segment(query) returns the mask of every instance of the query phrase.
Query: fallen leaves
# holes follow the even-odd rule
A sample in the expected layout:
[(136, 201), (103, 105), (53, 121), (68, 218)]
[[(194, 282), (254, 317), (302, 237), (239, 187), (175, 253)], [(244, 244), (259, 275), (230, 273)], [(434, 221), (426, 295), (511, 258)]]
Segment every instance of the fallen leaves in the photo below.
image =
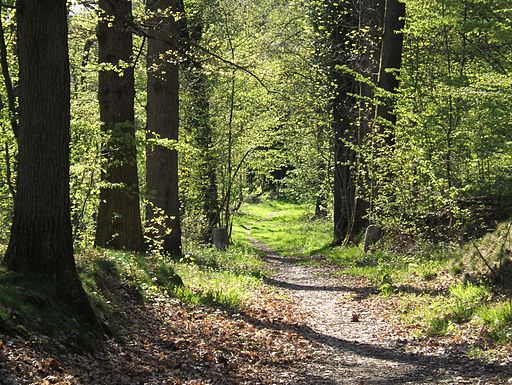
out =
[(46, 337), (34, 335), (33, 339), (26, 341), (19, 337), (0, 336), (0, 385), (25, 384), (62, 385), (109, 384), (173, 384), (180, 385), (231, 384), (272, 384), (273, 371), (285, 371), (287, 367), (300, 364), (301, 360), (307, 359), (310, 343), (293, 331), (301, 322), (301, 315), (296, 313), (291, 302), (264, 296), (254, 300), (245, 310), (235, 314), (216, 308), (186, 305), (161, 296), (143, 305), (134, 300), (126, 305), (126, 311), (133, 324), (118, 338), (107, 341), (104, 347), (96, 353), (74, 352), (66, 345), (64, 336), (50, 340)]

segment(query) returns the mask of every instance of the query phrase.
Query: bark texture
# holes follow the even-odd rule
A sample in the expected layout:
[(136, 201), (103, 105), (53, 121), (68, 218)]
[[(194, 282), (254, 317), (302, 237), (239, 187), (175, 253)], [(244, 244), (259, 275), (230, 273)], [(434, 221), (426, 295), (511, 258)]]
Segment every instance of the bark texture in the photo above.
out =
[(12, 228), (8, 248), (2, 263), (9, 269), (24, 276), (34, 276), (59, 299), (63, 301), (84, 320), (97, 325), (96, 318), (79, 280), (74, 261), (70, 212), (69, 184), (70, 102), (70, 83), (67, 36), (67, 9), (65, 0), (48, 0), (40, 1), (18, 0), (17, 5), (17, 36), (19, 67), (19, 126), (18, 140), (19, 144), (17, 190)]
[(342, 66), (348, 66), (354, 69), (356, 57), (349, 49), (354, 42), (350, 36), (354, 29), (358, 28), (358, 18), (354, 5), (351, 1), (333, 3), (329, 6), (332, 29), (330, 37), (331, 62), (330, 79), (333, 85), (332, 126), (334, 145), (334, 244), (341, 244), (353, 241), (355, 236), (364, 226), (363, 216), (364, 208), (357, 198), (356, 152), (352, 146), (360, 141), (358, 128), (356, 124), (358, 101), (354, 95), (358, 93), (359, 86), (353, 75), (342, 68)]
[(108, 68), (99, 71), (99, 94), (100, 116), (103, 131), (108, 137), (107, 145), (102, 152), (104, 167), (102, 178), (103, 185), (101, 189), (95, 241), (96, 246), (137, 251), (144, 251), (144, 245), (140, 214), (139, 185), (137, 166), (134, 118), (134, 74), (131, 58), (133, 51), (132, 35), (128, 28), (132, 21), (132, 9), (130, 0), (99, 0), (100, 16), (97, 31), (99, 50), (99, 62), (114, 66), (115, 70)]
[[(387, 0), (385, 10), (384, 25), (378, 82), (379, 87), (391, 93), (396, 93), (399, 86), (399, 82), (397, 74), (401, 67), (402, 60), (403, 38), (403, 31), (405, 19), (405, 4), (397, 0)], [(393, 125), (396, 123), (396, 116), (393, 112), (393, 103), (388, 102), (377, 106), (376, 116), (384, 119)], [(393, 141), (393, 136), (391, 133), (387, 141)]]
[[(149, 11), (152, 12), (150, 36), (148, 40), (147, 65), (148, 80), (147, 91), (147, 133), (148, 139), (159, 138), (177, 142), (179, 125), (179, 82), (178, 47), (180, 43), (179, 26), (174, 16), (178, 8), (178, 2), (174, 0), (150, 0), (147, 4)], [(181, 244), (181, 235), (178, 172), (178, 155), (177, 150), (157, 144), (148, 145), (146, 164), (147, 192), (148, 204), (146, 214), (149, 221), (162, 214), (163, 221), (153, 221), (152, 225), (155, 236), (161, 238), (164, 252), (174, 256), (182, 255)], [(157, 12), (162, 9), (166, 12)]]

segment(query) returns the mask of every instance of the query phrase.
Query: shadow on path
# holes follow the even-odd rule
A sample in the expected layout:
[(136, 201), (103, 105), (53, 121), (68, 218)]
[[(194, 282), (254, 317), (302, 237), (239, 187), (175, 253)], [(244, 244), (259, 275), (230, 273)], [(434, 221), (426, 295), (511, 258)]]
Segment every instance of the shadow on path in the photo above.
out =
[[(337, 292), (349, 292), (357, 294), (354, 299), (359, 300), (363, 300), (374, 294), (378, 293), (378, 289), (376, 286), (372, 285), (360, 287), (355, 287), (343, 285), (338, 285), (334, 286), (328, 285), (305, 285), (288, 282), (268, 277), (264, 277), (264, 282), (269, 285), (280, 288), (297, 291), (314, 291)], [(398, 292), (416, 294), (420, 294), (433, 296), (442, 295), (447, 295), (447, 290), (443, 289), (422, 289), (407, 285), (401, 285), (395, 288)]]
[(271, 278), (264, 278), (264, 281), (266, 284), (285, 289), (297, 291), (313, 291), (336, 292), (351, 292), (357, 294), (357, 299), (366, 299), (372, 294), (376, 293), (377, 291), (376, 287), (372, 286), (362, 287), (338, 286), (320, 285), (316, 286), (306, 285), (297, 284)]
[[(428, 380), (436, 380), (446, 374), (436, 372), (439, 368), (451, 374), (469, 377), (478, 377), (485, 376), (492, 378), (500, 378), (507, 379), (512, 373), (511, 365), (503, 366), (492, 364), (488, 364), (481, 360), (466, 358), (449, 354), (445, 356), (429, 356), (404, 352), (399, 350), (377, 345), (346, 340), (317, 332), (308, 327), (299, 326), (280, 322), (261, 321), (245, 313), (241, 313), (242, 319), (256, 327), (296, 333), (309, 340), (335, 349), (340, 353), (349, 353), (364, 357), (410, 365), (415, 368), (404, 375), (403, 373), (398, 376), (387, 379), (383, 382), (382, 378), (378, 380), (377, 384), (403, 384), (415, 379)], [(365, 384), (371, 383), (365, 380)]]
[[(475, 358), (470, 359), (457, 353), (448, 353), (444, 355), (430, 355), (410, 353), (403, 350), (399, 347), (395, 348), (376, 344), (348, 340), (313, 330), (307, 326), (299, 326), (279, 321), (260, 320), (242, 312), (242, 318), (256, 327), (295, 333), (311, 341), (333, 349), (335, 353), (336, 363), (325, 359), (324, 365), (331, 368), (343, 365), (344, 358), (353, 366), (345, 368), (349, 371), (353, 370), (353, 374), (371, 377), (371, 373), (379, 373), (374, 379), (370, 378), (363, 380), (365, 385), (372, 384), (389, 385), (393, 384), (430, 383), (460, 383), (454, 377), (464, 378), (463, 383), (471, 383), (476, 380), (486, 383), (490, 380), (499, 380), (504, 384), (512, 374), (512, 368), (510, 364), (504, 366), (486, 363), (485, 361)], [(282, 279), (270, 278), (264, 278), (266, 284), (291, 291), (347, 293), (354, 293), (355, 300), (363, 300), (376, 292), (376, 287), (372, 286), (353, 287), (345, 285), (330, 284), (320, 284), (326, 280), (318, 278), (319, 285), (302, 284), (301, 282), (317, 282), (312, 277), (315, 272), (308, 272), (309, 267), (304, 266), (304, 270), (294, 282), (288, 282)], [(282, 263), (277, 269), (281, 277), (285, 276), (288, 269), (286, 265), (297, 264), (297, 258), (281, 257), (266, 246), (256, 242), (268, 254), (264, 259), (271, 264)], [(319, 375), (303, 374), (301, 380), (297, 384), (315, 384), (330, 385), (339, 383), (331, 374)], [(418, 293), (433, 295), (445, 295), (445, 290), (433, 289), (435, 290), (421, 289), (406, 285), (398, 288), (401, 292)], [(387, 361), (401, 366), (395, 370), (380, 370), (381, 364), (377, 361), (367, 362), (355, 360), (358, 370), (353, 369), (354, 356), (375, 360)], [(350, 378), (340, 378), (341, 383), (349, 383)]]

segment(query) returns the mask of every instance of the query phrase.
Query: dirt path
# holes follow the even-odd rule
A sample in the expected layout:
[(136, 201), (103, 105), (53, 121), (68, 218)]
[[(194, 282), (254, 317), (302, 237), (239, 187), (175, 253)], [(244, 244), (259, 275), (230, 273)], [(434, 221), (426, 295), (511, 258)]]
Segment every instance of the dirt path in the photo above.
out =
[(274, 380), (276, 384), (328, 385), (343, 384), (492, 384), (512, 383), (512, 375), (508, 366), (490, 365), (478, 360), (470, 360), (460, 354), (446, 353), (445, 349), (437, 347), (426, 349), (420, 354), (411, 352), (414, 346), (409, 346), (409, 341), (401, 336), (402, 333), (385, 320), (382, 314), (382, 303), (371, 296), (373, 288), (361, 279), (352, 277), (332, 278), (332, 267), (315, 267), (298, 264), (296, 260), (280, 256), (256, 240), (251, 241), (267, 253), (266, 260), (273, 276), (265, 282), (291, 297), (300, 311), (306, 313), (306, 327), (300, 328), (299, 334), (314, 342), (317, 349), (313, 355), (314, 359), (284, 374), (282, 378)]

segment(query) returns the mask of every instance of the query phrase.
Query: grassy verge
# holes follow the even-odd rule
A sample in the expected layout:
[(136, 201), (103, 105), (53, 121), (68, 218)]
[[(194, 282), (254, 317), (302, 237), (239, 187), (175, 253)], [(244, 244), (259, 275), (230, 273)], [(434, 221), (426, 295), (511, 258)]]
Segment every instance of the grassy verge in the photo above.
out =
[(266, 201), (260, 204), (244, 205), (237, 214), (233, 231), (233, 239), (247, 240), (247, 231), (254, 238), (266, 244), (276, 252), (298, 257), (306, 258), (325, 253), (331, 255), (330, 244), (332, 240), (331, 224), (325, 220), (312, 221), (313, 207), (305, 204), (297, 204), (279, 201)]
[[(331, 248), (332, 226), (330, 220), (312, 220), (313, 207), (299, 204), (266, 201), (259, 204), (243, 206), (236, 219), (234, 234), (235, 238), (246, 239), (248, 229), (252, 237), (284, 255), (296, 257), (298, 263), (319, 263), (319, 255), (341, 267), (337, 274), (368, 278), (375, 286), (377, 292), (386, 297), (392, 297), (398, 305), (396, 311), (398, 322), (415, 329), (417, 336), (449, 336), (470, 340), (474, 337), (501, 344), (512, 341), (512, 303), (508, 293), (498, 294), (483, 282), (462, 282), (461, 258), (467, 248), (424, 244), (414, 252), (406, 253), (392, 252), (381, 246), (382, 250), (365, 255), (360, 246), (340, 248)], [(486, 239), (485, 244), (494, 244)]]
[[(182, 260), (174, 261), (155, 255), (144, 256), (131, 253), (94, 249), (90, 249), (77, 256), (78, 269), (82, 283), (101, 322), (110, 333), (116, 335), (118, 329), (130, 324), (127, 308), (130, 303), (142, 302), (158, 296), (172, 297), (190, 304), (212, 305), (233, 309), (240, 307), (250, 298), (261, 283), (264, 271), (256, 250), (245, 244), (235, 243), (228, 251), (219, 251), (194, 245), (187, 245), (188, 252)], [(50, 335), (56, 335), (60, 333), (75, 334), (82, 346), (95, 342), (87, 340), (93, 337), (88, 335), (86, 330), (79, 330), (76, 323), (59, 304), (45, 294), (44, 285), (36, 280), (25, 279), (22, 281), (6, 271), (0, 271), (0, 333), (9, 334), (26, 334), (35, 331)]]

